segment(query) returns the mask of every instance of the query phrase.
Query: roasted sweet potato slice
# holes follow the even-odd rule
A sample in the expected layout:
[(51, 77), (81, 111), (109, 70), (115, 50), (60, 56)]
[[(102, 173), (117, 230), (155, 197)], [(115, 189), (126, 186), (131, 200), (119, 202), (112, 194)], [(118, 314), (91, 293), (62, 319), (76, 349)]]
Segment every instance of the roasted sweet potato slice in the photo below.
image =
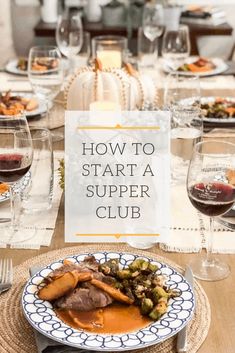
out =
[(226, 173), (226, 176), (228, 180), (229, 184), (233, 185), (234, 187), (235, 185), (235, 170), (232, 169), (228, 169)]
[(92, 279), (90, 283), (97, 287), (98, 288), (109, 294), (111, 297), (120, 302), (128, 304), (133, 304), (134, 300), (125, 295), (115, 288), (101, 281), (94, 279)]
[(75, 289), (79, 281), (80, 282), (87, 281), (92, 279), (92, 275), (93, 274), (84, 272), (85, 273), (79, 273), (76, 271), (71, 271), (73, 272), (68, 272), (51, 282), (41, 289), (40, 289), (38, 293), (38, 297), (43, 300), (46, 300), (51, 301), (57, 299), (61, 297), (71, 290)]
[(35, 110), (38, 106), (38, 100), (35, 98), (31, 98), (26, 106), (26, 110), (29, 111)]

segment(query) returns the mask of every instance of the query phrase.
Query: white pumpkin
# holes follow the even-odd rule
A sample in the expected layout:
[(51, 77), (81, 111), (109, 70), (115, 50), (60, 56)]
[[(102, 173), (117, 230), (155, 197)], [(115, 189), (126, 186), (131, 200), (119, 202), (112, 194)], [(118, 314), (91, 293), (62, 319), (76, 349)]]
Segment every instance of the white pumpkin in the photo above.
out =
[(69, 110), (89, 110), (91, 103), (95, 101), (112, 101), (118, 103), (121, 107), (122, 111), (127, 109), (127, 102), (128, 98), (126, 92), (125, 83), (128, 79), (128, 76), (123, 72), (118, 71), (114, 69), (112, 70), (102, 70), (100, 61), (96, 59), (94, 68), (90, 67), (86, 67), (79, 69), (75, 75), (71, 79), (65, 91), (65, 96), (67, 104), (66, 108)]
[(132, 95), (137, 109), (141, 109), (143, 108), (145, 103), (151, 104), (151, 105), (155, 106), (157, 105), (158, 97), (157, 89), (151, 77), (145, 74), (141, 74), (133, 68), (131, 64), (126, 64), (124, 68), (125, 72), (129, 75), (131, 86)]

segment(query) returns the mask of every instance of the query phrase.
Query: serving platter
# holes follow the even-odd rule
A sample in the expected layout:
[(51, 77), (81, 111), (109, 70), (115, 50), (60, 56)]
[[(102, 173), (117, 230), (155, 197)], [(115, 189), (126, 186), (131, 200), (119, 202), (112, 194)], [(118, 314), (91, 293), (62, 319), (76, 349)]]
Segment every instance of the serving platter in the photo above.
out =
[[(213, 69), (209, 71), (203, 72), (195, 72), (181, 71), (175, 70), (165, 63), (163, 65), (163, 69), (165, 73), (176, 73), (182, 76), (190, 76), (195, 75), (201, 77), (212, 76), (220, 74), (224, 72), (228, 69), (228, 66), (222, 59), (218, 58), (211, 58), (210, 60), (213, 62), (216, 67)], [(185, 61), (186, 64), (189, 64), (194, 62), (197, 57), (191, 57), (186, 60)]]
[[(23, 191), (28, 186), (31, 179), (31, 172), (29, 171), (21, 180), (13, 185), (13, 191), (17, 193)], [(0, 193), (0, 203), (8, 200), (10, 196), (9, 191), (7, 191), (3, 193)]]
[[(130, 332), (126, 332), (122, 334), (100, 334), (79, 330), (69, 326), (59, 319), (50, 302), (39, 299), (37, 294), (39, 290), (43, 286), (42, 281), (49, 273), (62, 265), (64, 258), (56, 261), (45, 267), (29, 279), (23, 291), (22, 298), (22, 304), (24, 315), (34, 329), (53, 340), (66, 345), (89, 350), (118, 352), (143, 348), (157, 344), (167, 339), (176, 334), (189, 322), (192, 317), (195, 306), (195, 298), (191, 286), (182, 275), (170, 266), (147, 257), (140, 257), (153, 264), (158, 265), (158, 273), (167, 276), (167, 284), (171, 289), (178, 290), (180, 294), (177, 297), (170, 299), (167, 312), (157, 321), (151, 323), (147, 326), (137, 331)], [(115, 252), (95, 252), (70, 256), (66, 258), (75, 263), (83, 261), (86, 256), (93, 255), (100, 264), (111, 259), (118, 258), (121, 266), (126, 267), (133, 261), (141, 256), (123, 252), (121, 253)]]

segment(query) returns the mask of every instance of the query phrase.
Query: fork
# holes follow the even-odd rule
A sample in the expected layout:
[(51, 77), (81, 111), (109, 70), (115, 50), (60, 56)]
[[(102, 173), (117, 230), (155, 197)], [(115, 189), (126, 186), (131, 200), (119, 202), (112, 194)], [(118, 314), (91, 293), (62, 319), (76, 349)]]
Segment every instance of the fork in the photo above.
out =
[(13, 272), (12, 259), (0, 259), (0, 294), (5, 291), (6, 291), (11, 288), (13, 280)]

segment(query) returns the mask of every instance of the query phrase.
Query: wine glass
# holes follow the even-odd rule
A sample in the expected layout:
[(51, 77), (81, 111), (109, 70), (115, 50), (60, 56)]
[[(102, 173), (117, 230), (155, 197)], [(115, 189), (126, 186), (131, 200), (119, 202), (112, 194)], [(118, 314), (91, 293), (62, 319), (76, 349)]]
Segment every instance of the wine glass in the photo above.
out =
[(198, 76), (186, 76), (188, 77), (181, 76), (177, 73), (168, 74), (165, 84), (164, 97), (164, 109), (171, 111), (171, 150), (172, 162), (171, 175), (173, 183), (185, 182), (187, 173), (188, 164), (192, 154), (194, 145), (201, 140), (203, 133), (203, 120), (201, 116), (200, 101), (201, 92), (200, 91), (200, 81)]
[(162, 55), (165, 60), (167, 65), (171, 70), (176, 71), (185, 61), (189, 56), (191, 48), (190, 44), (189, 33), (189, 28), (185, 25), (180, 25), (178, 30), (166, 30), (163, 37), (162, 50)]
[[(14, 190), (14, 184), (20, 180), (29, 170), (31, 166), (33, 155), (33, 150), (31, 137), (27, 121), (25, 115), (9, 116), (0, 117), (0, 182), (5, 183), (9, 186), (11, 213), (11, 229), (9, 229), (6, 241), (8, 244), (18, 229), (18, 200), (16, 201), (17, 195)], [(2, 233), (1, 241), (4, 241), (4, 237)]]
[(231, 170), (235, 170), (235, 145), (231, 143), (220, 141), (212, 140), (198, 143), (195, 147), (193, 155), (189, 166), (187, 180), (187, 190), (190, 201), (195, 208), (203, 214), (209, 216), (210, 222), (210, 234), (207, 241), (207, 254), (206, 258), (198, 258), (191, 263), (192, 269), (196, 277), (203, 280), (214, 281), (226, 278), (230, 272), (229, 266), (218, 259), (214, 258), (212, 254), (213, 244), (214, 218), (227, 212), (233, 206), (235, 199), (235, 188), (230, 184), (226, 174)]
[[(47, 115), (48, 129), (50, 126), (50, 117), (49, 110), (53, 100), (57, 95), (60, 91), (63, 81), (63, 69), (61, 55), (57, 47), (53, 46), (37, 46), (30, 49), (28, 63), (28, 75), (32, 88), (35, 93), (40, 99), (45, 101), (47, 106)], [(53, 141), (57, 141), (63, 139), (63, 135), (56, 133), (52, 133)]]
[(160, 37), (163, 32), (163, 28), (164, 16), (163, 9), (162, 5), (158, 4), (151, 3), (147, 3), (144, 7), (142, 23), (143, 30), (146, 37), (152, 42), (158, 37)]
[(73, 15), (69, 15), (69, 11), (65, 11), (59, 18), (57, 23), (56, 32), (56, 42), (59, 49), (63, 55), (69, 59), (69, 67), (72, 67), (72, 60), (80, 51), (82, 47), (83, 41), (83, 28), (81, 19), (79, 14)]

